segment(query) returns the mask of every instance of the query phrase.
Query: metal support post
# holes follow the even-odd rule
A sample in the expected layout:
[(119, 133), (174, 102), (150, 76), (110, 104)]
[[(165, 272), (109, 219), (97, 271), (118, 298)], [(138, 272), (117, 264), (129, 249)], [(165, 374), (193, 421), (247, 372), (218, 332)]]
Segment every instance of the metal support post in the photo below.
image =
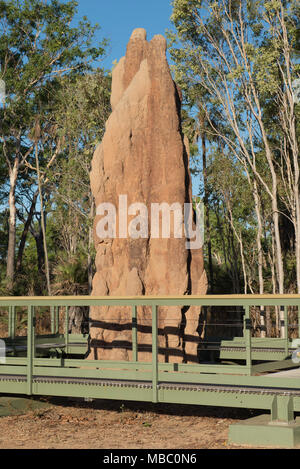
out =
[(158, 402), (158, 320), (157, 315), (158, 309), (156, 305), (152, 305), (152, 389), (153, 393), (152, 402)]
[(65, 337), (66, 353), (68, 353), (69, 335), (69, 306), (66, 306), (65, 309)]
[(12, 336), (12, 306), (9, 306), (8, 309), (8, 337), (11, 338)]
[(15, 339), (16, 331), (16, 308), (17, 307), (13, 306), (11, 308), (11, 315), (12, 313), (11, 322), (11, 339), (13, 340)]
[(51, 334), (55, 334), (55, 307), (53, 306), (50, 307), (51, 323)]
[(250, 308), (247, 304), (246, 306), (244, 306), (245, 313), (244, 318), (244, 335), (245, 339), (246, 355), (246, 365), (248, 370), (248, 374), (251, 375), (252, 356), (251, 355), (251, 333), (252, 327), (250, 315)]
[(56, 306), (55, 309), (55, 334), (58, 334), (59, 332), (59, 306)]
[(137, 308), (134, 304), (132, 307), (132, 361), (138, 361), (138, 354), (137, 335)]
[(11, 306), (9, 306), (8, 311), (8, 337), (11, 337)]
[(35, 329), (34, 306), (28, 306), (27, 330), (27, 394), (30, 395), (32, 394), (32, 387), (33, 367), (33, 361), (35, 357)]
[(285, 354), (287, 358), (289, 351), (289, 342), (288, 325), (288, 307), (286, 306), (284, 306), (284, 328), (285, 346)]
[(294, 415), (294, 405), (292, 397), (288, 396), (281, 395), (281, 396), (274, 397), (271, 410), (271, 420), (270, 424), (277, 424), (277, 425), (281, 423), (287, 425), (295, 422)]

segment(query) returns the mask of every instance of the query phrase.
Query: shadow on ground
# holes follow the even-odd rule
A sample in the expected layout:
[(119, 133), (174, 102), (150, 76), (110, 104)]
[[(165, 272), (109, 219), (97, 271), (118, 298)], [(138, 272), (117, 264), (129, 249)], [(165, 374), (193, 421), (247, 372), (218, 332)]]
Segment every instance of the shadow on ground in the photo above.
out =
[(211, 417), (236, 420), (242, 420), (268, 413), (264, 410), (231, 408), (227, 407), (209, 406), (199, 406), (184, 404), (141, 403), (133, 401), (109, 400), (96, 399), (91, 401), (86, 401), (82, 398), (41, 397), (37, 398), (33, 399), (46, 402), (50, 405), (67, 408), (75, 407), (83, 409), (96, 410), (104, 410), (119, 413), (126, 411), (131, 411), (141, 413), (154, 413), (158, 415), (175, 416)]

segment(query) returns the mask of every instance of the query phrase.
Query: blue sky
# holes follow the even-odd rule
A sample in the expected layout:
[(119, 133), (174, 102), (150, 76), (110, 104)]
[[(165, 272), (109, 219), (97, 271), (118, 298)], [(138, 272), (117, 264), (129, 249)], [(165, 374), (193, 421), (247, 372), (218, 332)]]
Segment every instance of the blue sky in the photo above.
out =
[[(171, 0), (78, 0), (78, 12), (76, 20), (85, 16), (94, 24), (98, 23), (102, 29), (97, 33), (97, 40), (101, 40), (105, 37), (110, 42), (105, 59), (102, 61), (101, 66), (110, 71), (114, 60), (118, 61), (126, 52), (126, 47), (131, 35), (132, 31), (137, 28), (144, 28), (147, 32), (147, 37), (149, 41), (155, 34), (160, 34), (165, 35), (166, 29), (172, 29), (170, 18), (172, 11)], [(193, 186), (193, 192), (197, 195), (199, 188), (198, 177), (192, 176)], [(167, 54), (168, 60), (170, 64), (170, 56)]]
[(106, 69), (111, 69), (113, 60), (118, 60), (126, 53), (126, 46), (132, 32), (135, 28), (144, 28), (147, 32), (147, 38), (150, 39), (156, 34), (165, 34), (166, 29), (171, 28), (169, 19), (172, 13), (171, 0), (78, 0), (78, 17), (87, 16), (92, 23), (99, 23), (101, 29), (99, 35), (99, 39), (106, 38), (110, 40), (107, 56), (102, 64)]

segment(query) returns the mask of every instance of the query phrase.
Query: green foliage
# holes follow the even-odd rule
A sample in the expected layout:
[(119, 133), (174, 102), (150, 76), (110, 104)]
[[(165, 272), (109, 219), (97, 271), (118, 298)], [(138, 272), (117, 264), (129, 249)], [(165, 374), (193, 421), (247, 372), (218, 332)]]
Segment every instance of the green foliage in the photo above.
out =
[[(92, 206), (88, 175), (92, 155), (96, 145), (101, 141), (109, 103), (110, 76), (99, 68), (94, 69), (94, 64), (104, 56), (107, 40), (97, 41), (99, 26), (93, 24), (85, 17), (77, 21), (77, 25), (73, 26), (77, 11), (78, 2), (53, 0), (42, 2), (35, 0), (0, 0), (1, 39), (0, 44), (0, 78), (5, 81), (7, 94), (4, 106), (0, 107), (0, 200), (5, 207), (10, 186), (8, 176), (16, 162), (18, 170), (16, 186), (12, 190), (16, 197), (17, 221), (16, 254), (20, 254), (20, 241), (24, 235), (26, 240), (21, 266), (15, 274), (14, 294), (46, 294), (44, 258), (46, 248), (40, 243), (41, 201), (36, 195), (37, 183), (36, 150), (38, 154), (44, 213), (47, 224), (46, 238), (49, 254), (51, 281), (56, 282), (56, 272), (60, 279), (59, 258), (64, 266), (73, 264), (73, 259), (78, 254), (82, 260), (88, 248), (82, 249), (88, 238), (90, 225), (89, 214)], [(8, 242), (7, 212), (0, 214), (3, 221), (0, 233), (0, 263), (5, 267)], [(80, 278), (86, 288), (87, 279), (86, 272), (87, 260)], [(65, 258), (62, 254), (71, 243), (73, 248), (68, 250), (69, 258)], [(65, 229), (62, 236), (58, 233), (61, 226)], [(75, 277), (70, 269), (70, 281)], [(26, 229), (26, 221), (30, 222)]]
[(54, 283), (53, 285), (54, 289), (54, 294), (61, 295), (87, 294), (88, 290), (88, 284), (87, 265), (85, 252), (77, 253), (74, 257), (68, 257), (67, 253), (62, 253), (62, 257), (58, 259), (53, 271)]
[[(55, 128), (54, 139), (58, 138), (62, 140), (62, 146), (61, 153), (47, 173), (49, 180), (49, 188), (51, 192), (52, 216), (56, 227), (56, 245), (59, 249), (61, 260), (54, 262), (53, 279), (55, 285), (60, 285), (59, 292), (63, 289), (69, 293), (73, 283), (73, 293), (80, 291), (80, 282), (74, 279), (74, 269), (77, 264), (76, 257), (80, 259), (83, 271), (81, 278), (85, 278), (82, 287), (85, 293), (88, 293), (87, 270), (88, 258), (93, 259), (95, 254), (90, 238), (92, 226), (93, 200), (90, 188), (89, 174), (91, 169), (91, 160), (96, 146), (100, 143), (104, 133), (105, 124), (110, 112), (110, 77), (106, 75), (101, 70), (97, 70), (93, 73), (73, 78), (63, 79), (59, 90), (56, 96), (57, 101), (53, 113), (55, 120)], [(59, 266), (64, 266), (64, 276)], [(66, 279), (69, 272), (70, 278), (70, 284)]]
[[(201, 175), (201, 194), (206, 203), (206, 239), (210, 242), (213, 255), (214, 285), (220, 281), (224, 286), (223, 292), (247, 289), (255, 292), (259, 290), (257, 265), (259, 255), (257, 245), (258, 211), (262, 219), (263, 271), (266, 291), (272, 291), (274, 283), (271, 273), (274, 262), (273, 215), (270, 194), (273, 179), (270, 162), (265, 155), (269, 152), (277, 177), (276, 197), (281, 211), (280, 216), (289, 218), (293, 209), (291, 192), (287, 189), (294, 167), (291, 146), (293, 128), (291, 112), (287, 100), (291, 80), (299, 76), (299, 31), (300, 13), (299, 2), (274, 0), (235, 1), (221, 0), (172, 0), (173, 10), (171, 20), (175, 29), (168, 31), (169, 51), (175, 64), (172, 69), (175, 80), (183, 91), (185, 106), (183, 128), (192, 145), (192, 168), (195, 175)], [(295, 259), (294, 248), (290, 247), (283, 260), (286, 273), (285, 286), (288, 291), (295, 289)], [(293, 111), (299, 146), (299, 110), (296, 105)], [(209, 264), (207, 241), (204, 248), (206, 268)], [(288, 234), (281, 230), (282, 244)], [(254, 202), (254, 190), (257, 192), (258, 207)], [(204, 150), (206, 154), (206, 168), (202, 160)], [(296, 159), (297, 151), (293, 149)]]

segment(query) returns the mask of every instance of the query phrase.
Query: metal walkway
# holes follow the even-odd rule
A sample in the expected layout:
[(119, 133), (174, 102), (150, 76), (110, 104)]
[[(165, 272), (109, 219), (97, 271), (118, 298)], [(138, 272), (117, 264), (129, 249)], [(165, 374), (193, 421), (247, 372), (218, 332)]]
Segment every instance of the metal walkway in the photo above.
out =
[[(223, 295), (219, 296), (150, 297), (126, 298), (106, 297), (0, 298), (0, 308), (9, 308), (8, 321), (10, 334), (7, 339), (8, 355), (0, 360), (0, 392), (4, 394), (63, 396), (74, 397), (124, 400), (146, 402), (188, 404), (210, 406), (218, 406), (267, 410), (269, 414), (268, 420), (252, 431), (249, 423), (237, 432), (232, 432), (228, 438), (240, 442), (245, 427), (244, 437), (250, 444), (260, 435), (262, 443), (267, 435), (280, 435), (279, 441), (285, 441), (287, 446), (294, 446), (300, 442), (300, 425), (295, 425), (295, 414), (300, 411), (300, 367), (292, 359), (291, 354), (299, 342), (288, 338), (287, 306), (300, 306), (300, 295)], [(159, 308), (161, 306), (243, 306), (243, 337), (220, 343), (220, 361), (213, 363), (186, 364), (182, 363), (163, 363), (159, 361), (158, 338), (158, 322)], [(75, 347), (68, 332), (59, 335), (57, 316), (52, 329), (52, 335), (43, 338), (36, 334), (35, 309), (44, 306), (53, 307), (65, 308), (66, 313), (69, 306), (100, 306), (115, 305), (132, 307), (132, 361), (85, 360), (82, 355), (87, 346), (87, 337), (77, 339), (81, 354), (74, 358)], [(285, 337), (275, 339), (254, 337), (251, 323), (250, 306), (265, 305), (285, 308)], [(142, 305), (152, 306), (152, 362), (142, 362), (138, 360), (139, 349), (136, 318), (136, 308)], [(15, 326), (16, 308), (27, 308), (27, 336), (20, 339), (15, 337)], [(298, 307), (298, 333), (300, 324)], [(52, 309), (54, 320), (57, 311)], [(286, 428), (290, 431), (285, 440)]]

